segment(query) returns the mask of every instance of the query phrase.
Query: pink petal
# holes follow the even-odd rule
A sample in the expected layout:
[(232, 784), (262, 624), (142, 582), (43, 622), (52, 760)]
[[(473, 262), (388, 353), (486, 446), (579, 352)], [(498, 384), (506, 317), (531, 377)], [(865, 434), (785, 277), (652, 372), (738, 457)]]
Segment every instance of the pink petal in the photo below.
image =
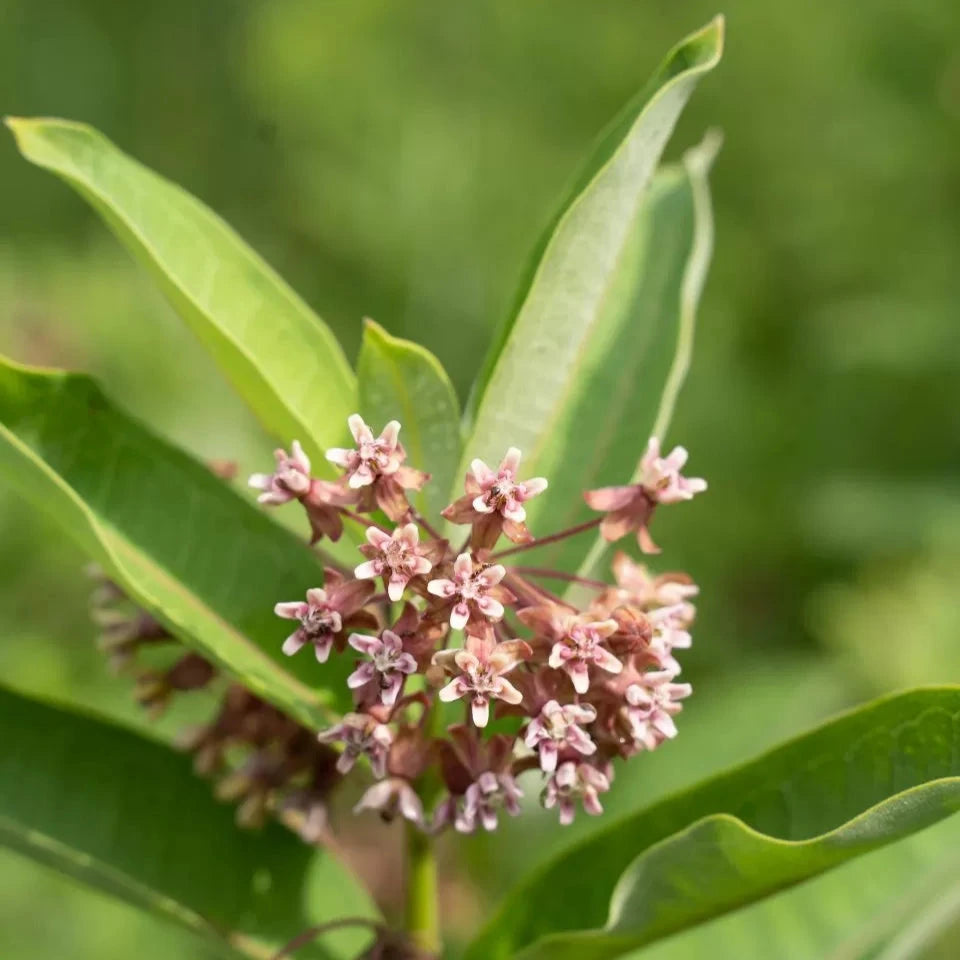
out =
[(583, 695), (589, 691), (589, 672), (586, 664), (579, 660), (566, 663), (564, 667), (570, 678), (576, 692)]
[(438, 695), (439, 699), (444, 702), (452, 702), (463, 697), (467, 690), (461, 678), (458, 677), (439, 690)]
[(381, 702), (386, 706), (394, 706), (404, 681), (404, 675), (400, 674), (391, 677), (387, 685), (381, 689)]
[(286, 638), (281, 650), (286, 656), (291, 656), (299, 651), (307, 642), (305, 633), (301, 630), (298, 630)]
[(271, 487), (272, 475), (261, 473), (253, 473), (248, 480), (248, 485), (253, 488), (261, 490), (267, 490)]
[(364, 461), (351, 474), (348, 481), (348, 486), (352, 489), (358, 489), (372, 484), (374, 480), (374, 475), (369, 465)]
[(372, 560), (359, 564), (354, 570), (354, 576), (358, 579), (373, 579), (380, 575), (382, 565), (379, 560)]
[(420, 556), (411, 558), (410, 565), (414, 574), (417, 575), (424, 575), (428, 573), (432, 570), (432, 565), (431, 561), (424, 557)]
[(488, 504), (483, 496), (477, 496), (472, 502), (473, 509), (477, 512), (484, 514), (489, 514), (494, 512), (494, 507)]
[(483, 697), (475, 697), (472, 702), (472, 718), (476, 727), (483, 728), (487, 725), (489, 718), (489, 701)]
[(548, 486), (547, 478), (537, 477), (525, 481), (518, 486), (523, 499), (530, 499), (542, 493)]
[(384, 531), (375, 526), (371, 526), (366, 528), (365, 535), (367, 540), (373, 547), (379, 551), (383, 551), (392, 540), (392, 537)]
[(473, 562), (470, 553), (465, 552), (458, 555), (454, 563), (454, 575), (461, 580), (467, 580), (472, 576), (473, 570)]
[(298, 619), (308, 611), (307, 605), (301, 601), (277, 603), (274, 608), (274, 613), (279, 617), (287, 619)]
[(435, 579), (428, 582), (427, 589), (430, 594), (443, 598), (449, 599), (458, 591), (453, 581), (446, 579)]
[(584, 499), (590, 508), (597, 511), (608, 512), (622, 509), (630, 504), (634, 500), (638, 493), (636, 486), (625, 485), (602, 488), (584, 492)]
[(417, 664), (415, 658), (410, 654), (404, 651), (397, 659), (395, 663), (395, 669), (399, 672), (405, 674), (411, 674), (417, 671)]
[(496, 474), (487, 466), (485, 462), (479, 459), (472, 459), (470, 466), (470, 470), (476, 480), (482, 487), (492, 485), (496, 478)]
[(515, 705), (521, 703), (523, 698), (521, 692), (508, 681), (504, 678), (500, 677), (497, 681), (493, 691), (494, 696), (508, 703)]
[(381, 652), (383, 648), (383, 643), (379, 638), (361, 634), (353, 633), (348, 638), (349, 645), (358, 651), (372, 657)]
[(539, 747), (539, 757), (541, 768), (545, 773), (552, 773), (556, 770), (558, 754), (558, 749), (557, 744), (552, 740), (548, 739), (540, 742)]
[(311, 469), (311, 462), (303, 450), (301, 445), (298, 440), (293, 440), (291, 446), (291, 455), (290, 459), (304, 474), (309, 474)]
[(506, 575), (506, 568), (500, 564), (495, 564), (488, 567), (477, 576), (477, 581), (487, 588), (490, 588), (500, 583)]
[(554, 669), (562, 668), (569, 656), (569, 648), (564, 642), (556, 642), (552, 648), (548, 660), (548, 666)]
[(499, 470), (501, 475), (506, 474), (512, 478), (516, 476), (522, 454), (518, 448), (514, 447), (510, 447), (507, 451), (502, 461), (501, 461)]
[(391, 601), (396, 602), (402, 598), (405, 587), (409, 581), (409, 577), (403, 574), (395, 573), (390, 577), (387, 589), (388, 596)]
[(592, 789), (587, 789), (584, 793), (582, 799), (584, 809), (586, 813), (593, 816), (597, 816), (603, 814), (603, 808), (599, 801), (596, 791)]
[(389, 629), (385, 629), (381, 636), (383, 650), (393, 653), (398, 653), (402, 650), (403, 638), (395, 632)]
[(466, 603), (460, 602), (453, 606), (450, 615), (450, 626), (455, 630), (462, 630), (466, 625), (469, 620), (470, 613)]
[(315, 643), (314, 646), (316, 660), (320, 663), (325, 663), (329, 658), (333, 642), (332, 636), (328, 636), (325, 640), (319, 643)]
[(353, 414), (347, 420), (348, 426), (354, 439), (358, 444), (364, 441), (369, 442), (373, 440), (372, 432), (359, 414)]
[(572, 800), (568, 798), (564, 798), (560, 800), (560, 806), (559, 821), (562, 826), (567, 826), (574, 822), (575, 814), (575, 806)]
[(500, 602), (491, 597), (482, 597), (476, 601), (477, 606), (484, 615), (493, 620), (500, 620), (504, 615), (504, 607)]
[(416, 824), (421, 824), (423, 821), (423, 810), (422, 803), (418, 796), (409, 785), (404, 784), (398, 791), (399, 810), (404, 818)]
[(671, 739), (677, 736), (678, 732), (677, 728), (672, 718), (668, 714), (660, 712), (655, 715), (651, 721), (654, 728), (666, 737)]
[(342, 468), (348, 468), (350, 465), (355, 454), (355, 451), (343, 448), (331, 448), (326, 451), (325, 456), (328, 461)]
[(516, 498), (510, 496), (501, 508), (501, 512), (504, 517), (516, 523), (523, 523), (526, 518), (526, 510)]
[(601, 669), (614, 674), (619, 674), (623, 669), (623, 664), (611, 653), (607, 650), (601, 647), (595, 647), (593, 657), (594, 664)]
[(322, 588), (312, 588), (307, 590), (306, 596), (309, 603), (317, 607), (322, 607), (326, 605), (327, 599), (327, 592)]
[(419, 530), (415, 523), (409, 523), (395, 530), (393, 539), (405, 545), (408, 549), (413, 550), (417, 548), (419, 544)]
[(397, 446), (399, 431), (400, 433), (401, 425), (397, 420), (391, 420), (385, 425), (378, 439), (392, 451)]
[(363, 663), (347, 678), (347, 686), (351, 689), (356, 689), (365, 685), (374, 679), (376, 673), (371, 663)]

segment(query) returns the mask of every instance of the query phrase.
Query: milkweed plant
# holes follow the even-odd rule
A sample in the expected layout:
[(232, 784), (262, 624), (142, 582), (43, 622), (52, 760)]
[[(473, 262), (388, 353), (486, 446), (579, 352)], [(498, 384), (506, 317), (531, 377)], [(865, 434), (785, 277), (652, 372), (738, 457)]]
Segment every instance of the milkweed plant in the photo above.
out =
[[(675, 162), (660, 162), (668, 138), (694, 87), (721, 59), (721, 18), (681, 42), (602, 136), (545, 234), (507, 320), (495, 331), (464, 409), (433, 354), (367, 320), (355, 368), (312, 310), (213, 212), (79, 123), (8, 118), (22, 155), (75, 187), (138, 258), (278, 443), (274, 461), (245, 479), (230, 462), (198, 462), (119, 410), (88, 377), (5, 362), (0, 367), (0, 471), (10, 487), (64, 528), (92, 560), (92, 614), (111, 665), (134, 678), (136, 699), (156, 718), (174, 702), (205, 690), (210, 714), (168, 742), (142, 736), (95, 715), (0, 689), (5, 736), (0, 752), (0, 839), (20, 852), (191, 928), (223, 953), (249, 957), (430, 958), (462, 953), (470, 960), (616, 957), (765, 897), (944, 817), (960, 805), (960, 692), (952, 686), (912, 691), (866, 705), (739, 767), (651, 804), (630, 770), (677, 739), (692, 686), (680, 660), (691, 645), (698, 585), (672, 562), (665, 512), (710, 510), (706, 481), (687, 472), (688, 451), (668, 439), (671, 416), (691, 360), (695, 317), (714, 243), (707, 176), (720, 142), (714, 132)], [(523, 849), (535, 868), (503, 894), (473, 938), (440, 922), (437, 844), (453, 870), (466, 834), (497, 836), (514, 819), (552, 818), (559, 833), (579, 819), (579, 830), (548, 857)], [(349, 848), (359, 829), (383, 850), (396, 830), (404, 835), (403, 910), (381, 913)], [(613, 817), (600, 817), (622, 778), (629, 785)], [(358, 819), (344, 818), (337, 796), (349, 796)], [(693, 941), (691, 956), (715, 955), (707, 940)], [(755, 956), (798, 956), (775, 946)]]

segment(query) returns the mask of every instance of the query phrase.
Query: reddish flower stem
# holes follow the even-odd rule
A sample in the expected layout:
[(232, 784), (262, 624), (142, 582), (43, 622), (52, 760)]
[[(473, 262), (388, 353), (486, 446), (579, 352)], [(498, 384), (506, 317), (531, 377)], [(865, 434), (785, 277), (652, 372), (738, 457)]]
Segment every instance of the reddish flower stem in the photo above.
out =
[(338, 507), (339, 512), (343, 515), (366, 527), (374, 527), (385, 533), (391, 532), (380, 525), (369, 519), (344, 507)]
[(411, 506), (410, 513), (414, 521), (431, 537), (436, 540), (440, 540), (445, 539), (430, 523), (421, 513)]
[(562, 540), (580, 533), (594, 528), (600, 525), (603, 517), (599, 517), (542, 538), (536, 538), (531, 541), (494, 554), (489, 559), (494, 560), (499, 560), (523, 551), (529, 550)]
[(602, 581), (586, 578), (552, 569), (522, 566), (511, 566), (510, 570), (529, 576), (556, 579), (598, 589), (606, 589), (611, 585)]
[(504, 581), (512, 591), (520, 595), (526, 595), (528, 600), (532, 595), (534, 604), (539, 604), (545, 600), (571, 609), (575, 609), (558, 596), (540, 585), (532, 583), (517, 575), (508, 573)]

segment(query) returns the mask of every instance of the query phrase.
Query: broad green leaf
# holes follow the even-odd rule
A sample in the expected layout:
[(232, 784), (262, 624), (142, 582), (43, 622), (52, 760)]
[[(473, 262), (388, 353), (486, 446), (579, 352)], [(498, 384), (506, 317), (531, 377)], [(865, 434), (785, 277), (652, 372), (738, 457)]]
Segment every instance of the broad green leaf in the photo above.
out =
[[(80, 880), (183, 925), (232, 953), (264, 960), (308, 926), (345, 916), (376, 916), (368, 896), (351, 876), (328, 852), (311, 848), (275, 824), (260, 832), (241, 831), (235, 826), (233, 807), (214, 801), (209, 785), (194, 775), (189, 759), (158, 743), (90, 716), (49, 705), (0, 689), (0, 843)], [(355, 929), (325, 938), (312, 955), (350, 959), (370, 936)]]
[(775, 895), (744, 910), (732, 913), (630, 954), (630, 960), (699, 960), (704, 956), (735, 957), (739, 960), (766, 960), (783, 957), (802, 960), (891, 960), (884, 951), (909, 938), (911, 944), (938, 931), (938, 922), (951, 920), (951, 910), (960, 908), (960, 816), (955, 815), (940, 824), (849, 863), (815, 879)]
[(470, 959), (516, 956), (526, 960), (613, 957), (776, 892), (935, 822), (960, 808), (960, 686), (918, 690), (892, 696), (850, 712), (754, 760), (661, 801), (588, 837), (506, 894), (504, 905), (469, 949)]
[(308, 588), (323, 583), (323, 564), (307, 545), (211, 474), (206, 468), (114, 408), (92, 380), (86, 376), (27, 368), (0, 359), (0, 479), (53, 519), (137, 601), (187, 643), (293, 717), (310, 726), (326, 723), (328, 706), (349, 710), (350, 700), (344, 679), (350, 665), (345, 658), (333, 658), (322, 667), (306, 652), (292, 659), (279, 651), (289, 625), (272, 614), (276, 601), (299, 599)]
[(267, 429), (285, 443), (298, 437), (320, 466), (322, 448), (338, 444), (344, 434), (346, 417), (355, 410), (356, 389), (353, 374), (335, 337), (309, 307), (223, 220), (191, 195), (125, 155), (95, 129), (59, 119), (6, 119), (25, 159), (60, 176), (96, 209), (116, 235), (147, 268), (181, 316), (212, 355)]
[[(589, 514), (582, 502), (583, 488), (622, 481), (632, 473), (655, 420), (677, 351), (683, 282), (688, 263), (695, 257), (695, 180), (704, 180), (714, 144), (701, 147), (700, 161), (668, 168), (654, 178), (654, 169), (679, 114), (700, 78), (718, 64), (722, 46), (721, 18), (675, 47), (660, 71), (607, 134), (546, 242), (538, 265), (523, 293), (511, 324), (498, 342), (489, 375), (481, 377), (475, 414), (459, 475), (475, 455), (495, 463), (512, 444), (524, 451), (524, 475), (547, 475), (552, 489), (528, 506), (533, 531), (543, 534)], [(575, 547), (577, 561), (586, 548)]]
[(434, 355), (418, 344), (392, 336), (379, 325), (367, 319), (358, 364), (358, 383), (361, 414), (375, 432), (393, 418), (402, 423), (401, 440), (408, 454), (408, 464), (431, 474), (431, 480), (420, 494), (415, 496), (415, 505), (432, 519), (450, 502), (448, 496), (460, 457), (460, 411), (455, 391), (443, 367)]

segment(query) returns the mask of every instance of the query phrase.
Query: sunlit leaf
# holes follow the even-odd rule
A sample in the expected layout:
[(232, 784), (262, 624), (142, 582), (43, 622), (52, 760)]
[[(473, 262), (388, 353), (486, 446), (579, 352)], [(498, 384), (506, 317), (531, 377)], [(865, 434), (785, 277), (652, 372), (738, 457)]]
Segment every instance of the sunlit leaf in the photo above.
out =
[(449, 501), (448, 495), (460, 457), (460, 411), (455, 391), (442, 365), (428, 350), (413, 342), (394, 337), (373, 321), (366, 320), (357, 371), (361, 413), (374, 430), (378, 431), (388, 420), (397, 419), (402, 423), (401, 440), (408, 454), (407, 464), (431, 474), (431, 480), (414, 501), (421, 511), (436, 517)]
[[(193, 774), (189, 759), (158, 743), (89, 716), (37, 702), (0, 687), (0, 843), (104, 891), (188, 927), (211, 942), (243, 956), (264, 960), (308, 926), (346, 916), (376, 916), (368, 896), (344, 867), (325, 851), (312, 849), (284, 828), (272, 825), (260, 832), (241, 831), (235, 826), (233, 807), (214, 801), (209, 785)], [(360, 928), (327, 936), (318, 947), (297, 956), (352, 958), (370, 936)]]
[(285, 658), (279, 650), (289, 626), (272, 614), (276, 601), (300, 599), (308, 588), (323, 583), (323, 564), (304, 542), (275, 523), (250, 501), (243, 499), (201, 465), (114, 408), (92, 380), (86, 376), (33, 369), (0, 360), (0, 479), (56, 522), (136, 600), (186, 642), (292, 716), (311, 726), (324, 723), (326, 704), (348, 710), (351, 702), (343, 679), (350, 665), (341, 657), (319, 666), (306, 650), (297, 657)]
[[(710, 231), (696, 233), (697, 218), (709, 224), (709, 203), (704, 180), (716, 145), (710, 140), (687, 164), (671, 167), (654, 177), (655, 167), (678, 116), (700, 78), (718, 64), (722, 46), (722, 20), (717, 20), (676, 47), (656, 76), (609, 131), (551, 231), (539, 261), (475, 391), (476, 408), (460, 475), (474, 455), (495, 463), (510, 444), (524, 451), (524, 475), (547, 475), (552, 489), (528, 505), (533, 532), (547, 533), (539, 519), (548, 517), (551, 530), (588, 515), (581, 496), (583, 488), (622, 481), (631, 474), (651, 431), (677, 355), (685, 278), (691, 261), (709, 260)], [(575, 563), (587, 548), (578, 544), (553, 553)], [(707, 196), (705, 208), (694, 201)]]
[(346, 417), (355, 410), (355, 379), (340, 347), (330, 330), (269, 266), (214, 212), (183, 190), (124, 154), (97, 131), (85, 125), (61, 120), (7, 118), (24, 158), (59, 175), (93, 206), (119, 238), (144, 265), (268, 430), (284, 442), (299, 438), (323, 470), (321, 450), (338, 442), (344, 434)]
[(613, 957), (776, 892), (940, 820), (960, 808), (960, 687), (922, 689), (883, 699), (846, 714), (754, 760), (671, 797), (590, 836), (506, 894), (503, 905), (471, 947), (469, 958), (498, 958), (517, 955), (525, 960)]

